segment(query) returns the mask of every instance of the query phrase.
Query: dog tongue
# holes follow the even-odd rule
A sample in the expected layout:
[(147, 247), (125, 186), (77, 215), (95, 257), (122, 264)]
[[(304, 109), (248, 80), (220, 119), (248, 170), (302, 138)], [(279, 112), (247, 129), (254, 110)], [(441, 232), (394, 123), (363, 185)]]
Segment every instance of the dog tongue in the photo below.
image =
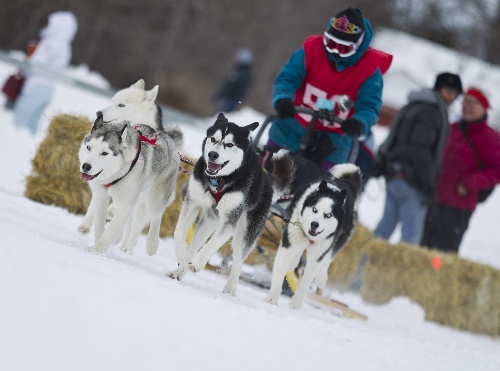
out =
[(92, 179), (92, 176), (88, 174), (84, 173), (81, 173), (81, 180), (85, 182), (86, 182)]
[(221, 164), (218, 164), (211, 162), (208, 163), (208, 168), (211, 172), (215, 172), (219, 170), (220, 170), (221, 166)]

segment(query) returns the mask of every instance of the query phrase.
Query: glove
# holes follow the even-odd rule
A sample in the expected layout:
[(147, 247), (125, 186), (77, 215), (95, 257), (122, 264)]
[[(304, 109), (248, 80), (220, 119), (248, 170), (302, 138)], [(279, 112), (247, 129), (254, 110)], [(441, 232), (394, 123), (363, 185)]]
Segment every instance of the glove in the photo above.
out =
[(352, 118), (348, 118), (342, 123), (341, 128), (342, 131), (349, 135), (354, 135), (359, 136), (361, 133), (362, 128), (362, 124), (359, 120)]
[(295, 109), (294, 104), (291, 100), (287, 98), (283, 98), (275, 102), (274, 106), (277, 113), (280, 118), (285, 118), (289, 117), (292, 118), (294, 117), (296, 113)]
[(304, 156), (319, 165), (323, 162), (324, 158), (335, 151), (335, 146), (326, 132), (321, 132), (312, 135), (310, 144), (308, 146), (305, 151)]

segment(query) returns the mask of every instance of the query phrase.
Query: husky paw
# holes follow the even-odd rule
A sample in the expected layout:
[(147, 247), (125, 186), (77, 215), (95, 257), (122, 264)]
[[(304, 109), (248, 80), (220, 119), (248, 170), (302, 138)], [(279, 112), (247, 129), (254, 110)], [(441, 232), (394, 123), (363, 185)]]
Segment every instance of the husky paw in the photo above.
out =
[(229, 294), (231, 296), (236, 296), (236, 286), (231, 284), (227, 283), (224, 288), (222, 292), (224, 294)]
[(166, 275), (167, 277), (178, 280), (178, 281), (182, 280), (182, 279), (187, 272), (188, 271), (184, 268), (180, 266), (178, 268), (173, 271), (167, 272)]
[(264, 300), (264, 301), (269, 303), (273, 305), (277, 305), (278, 304), (279, 296), (272, 295), (268, 295)]
[(197, 273), (201, 271), (203, 267), (199, 264), (195, 263), (193, 263), (192, 262), (188, 264), (189, 271), (190, 270), (195, 273)]
[(146, 251), (149, 256), (151, 256), (155, 255), (158, 249), (158, 244), (151, 246), (147, 244), (146, 247)]
[(295, 300), (295, 295), (290, 302), (289, 305), (289, 307), (292, 309), (300, 309), (302, 305), (302, 301), (300, 300)]
[(79, 232), (83, 234), (85, 234), (89, 232), (90, 231), (90, 227), (86, 225), (80, 225), (78, 229)]
[(124, 245), (120, 246), (120, 251), (125, 252), (123, 253), (128, 253), (128, 254), (132, 255), (133, 251), (133, 246), (129, 246), (126, 244), (122, 244)]
[(97, 246), (92, 246), (87, 248), (86, 247), (86, 251), (94, 254), (101, 254), (103, 252), (102, 249), (101, 249)]

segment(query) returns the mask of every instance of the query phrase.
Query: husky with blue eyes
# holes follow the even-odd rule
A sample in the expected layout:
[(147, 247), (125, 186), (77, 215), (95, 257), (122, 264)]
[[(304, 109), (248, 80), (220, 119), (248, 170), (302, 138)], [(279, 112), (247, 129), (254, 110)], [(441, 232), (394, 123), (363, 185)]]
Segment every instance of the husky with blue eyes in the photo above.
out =
[(354, 228), (356, 217), (356, 212), (362, 185), (362, 178), (359, 168), (352, 164), (343, 164), (334, 166), (329, 174), (324, 179), (306, 186), (296, 194), (288, 209), (290, 217), (285, 226), (281, 242), (274, 262), (271, 289), (265, 301), (276, 305), (282, 290), (283, 281), (287, 272), (293, 270), (298, 264), (303, 253), (307, 249), (307, 261), (301, 281), (290, 303), (290, 307), (294, 309), (300, 308), (312, 282), (316, 280), (317, 287), (322, 290), (326, 284), (328, 276), (328, 269), (335, 256), (347, 243), (350, 239)]
[[(241, 127), (228, 121), (224, 114), (220, 113), (215, 122), (208, 130), (202, 145), (202, 155), (195, 165), (188, 183), (186, 195), (174, 233), (175, 250), (178, 263), (178, 268), (166, 274), (171, 278), (181, 280), (188, 271), (198, 272), (204, 267), (210, 258), (227, 240), (232, 239), (232, 264), (229, 278), (222, 292), (234, 296), (244, 260), (253, 248), (264, 227), (271, 206), (278, 198), (287, 193), (295, 171), (293, 160), (284, 149), (273, 156), (274, 171), (270, 174), (263, 170), (259, 159), (252, 145), (250, 133), (259, 126), (257, 122)], [(187, 240), (188, 230), (198, 217), (191, 245)]]

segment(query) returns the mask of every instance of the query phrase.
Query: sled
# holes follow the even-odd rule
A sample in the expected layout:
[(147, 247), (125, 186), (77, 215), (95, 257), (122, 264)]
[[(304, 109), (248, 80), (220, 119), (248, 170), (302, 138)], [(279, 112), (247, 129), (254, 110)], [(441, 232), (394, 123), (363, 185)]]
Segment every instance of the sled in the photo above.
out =
[[(307, 296), (308, 300), (311, 302), (313, 306), (322, 310), (327, 310), (332, 312), (339, 317), (367, 321), (368, 317), (364, 314), (354, 310), (344, 303), (333, 299), (322, 296), (321, 293), (309, 292)], [(242, 272), (239, 279), (243, 282), (250, 284), (264, 290), (270, 290), (270, 282), (255, 279), (255, 277), (248, 273)], [(207, 263), (204, 269), (223, 275), (229, 275), (229, 268), (224, 266), (220, 266), (208, 263)], [(293, 291), (297, 289), (297, 284), (292, 272), (287, 273), (287, 281)]]

